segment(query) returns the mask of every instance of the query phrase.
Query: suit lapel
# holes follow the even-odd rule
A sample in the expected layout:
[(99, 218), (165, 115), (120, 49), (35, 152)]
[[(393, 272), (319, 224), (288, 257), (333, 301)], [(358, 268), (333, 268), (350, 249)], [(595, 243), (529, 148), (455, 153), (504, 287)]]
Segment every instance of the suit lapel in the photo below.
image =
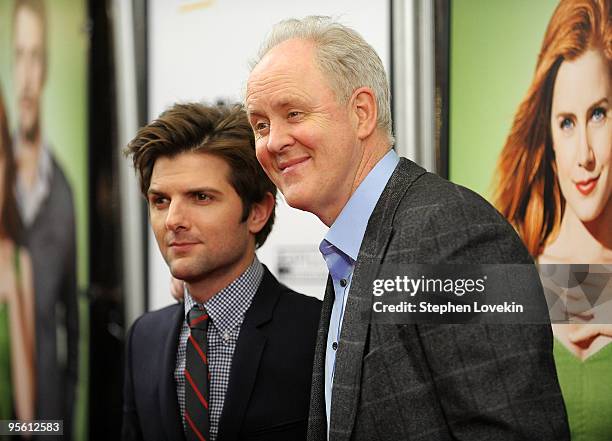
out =
[(185, 440), (184, 433), (174, 378), (174, 371), (176, 367), (176, 357), (178, 346), (180, 332), (184, 319), (184, 310), (182, 304), (176, 311), (172, 319), (172, 332), (168, 333), (163, 349), (161, 375), (159, 387), (160, 405), (163, 426), (168, 440)]
[(280, 286), (266, 267), (264, 276), (256, 294), (246, 314), (242, 325), (232, 361), (232, 365), (229, 382), (225, 397), (223, 409), (219, 425), (217, 441), (232, 441), (237, 440), (241, 431), (251, 395), (256, 380), (259, 364), (265, 348), (266, 337), (258, 328), (272, 319), (275, 306), (280, 294)]
[[(370, 283), (383, 260), (393, 232), (393, 220), (400, 201), (410, 186), (425, 170), (401, 157), (400, 162), (386, 186), (370, 218), (360, 249), (354, 272), (344, 315), (338, 352), (337, 354), (332, 399), (330, 433), (335, 441), (349, 440), (352, 432), (359, 403), (362, 362), (369, 328), (372, 300)], [(330, 324), (328, 319), (325, 323)]]
[(325, 406), (325, 365), (327, 338), (332, 309), (335, 296), (331, 276), (328, 275), (326, 289), (322, 307), (320, 323), (317, 335), (316, 346), (313, 367), (308, 427), (308, 441), (323, 441), (327, 439), (327, 422)]

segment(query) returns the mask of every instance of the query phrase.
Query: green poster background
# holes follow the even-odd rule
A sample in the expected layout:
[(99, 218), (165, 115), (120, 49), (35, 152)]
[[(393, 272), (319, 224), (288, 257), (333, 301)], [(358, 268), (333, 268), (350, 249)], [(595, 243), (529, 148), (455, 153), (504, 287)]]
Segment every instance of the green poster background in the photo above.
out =
[[(88, 101), (87, 79), (89, 40), (87, 28), (88, 20), (85, 0), (47, 0), (46, 9), (48, 24), (48, 71), (43, 97), (42, 118), (43, 134), (48, 141), (70, 184), (74, 199), (77, 234), (77, 260), (78, 272), (80, 331), (79, 354), (79, 380), (75, 408), (75, 438), (79, 440), (86, 439), (89, 333), (88, 304), (85, 295), (89, 280), (88, 201)], [(7, 108), (10, 128), (13, 132), (16, 126), (15, 99), (13, 92), (12, 69), (12, 22), (13, 0), (0, 0), (0, 85)]]
[[(84, 0), (53, 0), (46, 3), (48, 19), (48, 71), (47, 80), (44, 90), (42, 116), (43, 134), (50, 143), (55, 155), (66, 175), (72, 189), (76, 214), (78, 265), (78, 281), (81, 292), (87, 286), (88, 276), (88, 210), (87, 206), (88, 186), (87, 160), (88, 156), (87, 139), (87, 78), (88, 46), (86, 6)], [(13, 132), (16, 126), (15, 100), (13, 92), (11, 43), (12, 39), (11, 17), (13, 8), (13, 1), (3, 0), (0, 3), (0, 84), (8, 111), (9, 123)]]
[(451, 4), (450, 98), (449, 176), (452, 181), (470, 188), (489, 199), (492, 193), (492, 181), (497, 160), (510, 129), (514, 115), (531, 82), (546, 26), (559, 0), (453, 0)]

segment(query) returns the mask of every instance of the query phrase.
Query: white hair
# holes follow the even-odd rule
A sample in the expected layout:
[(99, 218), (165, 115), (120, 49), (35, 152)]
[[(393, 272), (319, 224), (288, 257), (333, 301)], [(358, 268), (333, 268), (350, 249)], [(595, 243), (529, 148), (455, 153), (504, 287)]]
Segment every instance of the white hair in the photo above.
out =
[(314, 42), (316, 49), (316, 59), (320, 69), (330, 79), (330, 84), (340, 102), (346, 103), (354, 91), (360, 87), (368, 87), (372, 89), (376, 98), (377, 112), (377, 126), (386, 132), (391, 145), (394, 141), (392, 129), (392, 122), (390, 104), (390, 90), (385, 70), (381, 60), (376, 52), (363, 38), (358, 32), (339, 23), (326, 16), (309, 16), (302, 19), (287, 19), (276, 24), (261, 46), (256, 57), (250, 64), (251, 71), (270, 50), (282, 42), (293, 39), (300, 39)]

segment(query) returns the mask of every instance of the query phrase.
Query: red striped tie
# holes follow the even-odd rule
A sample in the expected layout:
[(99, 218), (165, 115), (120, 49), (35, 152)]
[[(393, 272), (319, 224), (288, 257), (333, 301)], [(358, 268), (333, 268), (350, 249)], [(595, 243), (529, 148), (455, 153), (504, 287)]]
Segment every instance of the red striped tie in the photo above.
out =
[(188, 441), (208, 441), (210, 432), (209, 405), (210, 377), (208, 363), (208, 353), (207, 332), (209, 321), (208, 313), (196, 305), (191, 310), (188, 315), (188, 322), (190, 329), (190, 334), (187, 341), (185, 376), (185, 433)]

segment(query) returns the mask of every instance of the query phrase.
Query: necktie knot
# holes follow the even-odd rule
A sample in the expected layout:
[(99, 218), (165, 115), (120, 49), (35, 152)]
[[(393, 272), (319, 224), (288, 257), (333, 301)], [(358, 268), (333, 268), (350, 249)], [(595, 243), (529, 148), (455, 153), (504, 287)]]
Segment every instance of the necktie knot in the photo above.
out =
[(206, 310), (196, 305), (189, 311), (188, 316), (188, 324), (191, 329), (199, 329), (205, 331), (207, 330), (209, 321), (209, 316)]

